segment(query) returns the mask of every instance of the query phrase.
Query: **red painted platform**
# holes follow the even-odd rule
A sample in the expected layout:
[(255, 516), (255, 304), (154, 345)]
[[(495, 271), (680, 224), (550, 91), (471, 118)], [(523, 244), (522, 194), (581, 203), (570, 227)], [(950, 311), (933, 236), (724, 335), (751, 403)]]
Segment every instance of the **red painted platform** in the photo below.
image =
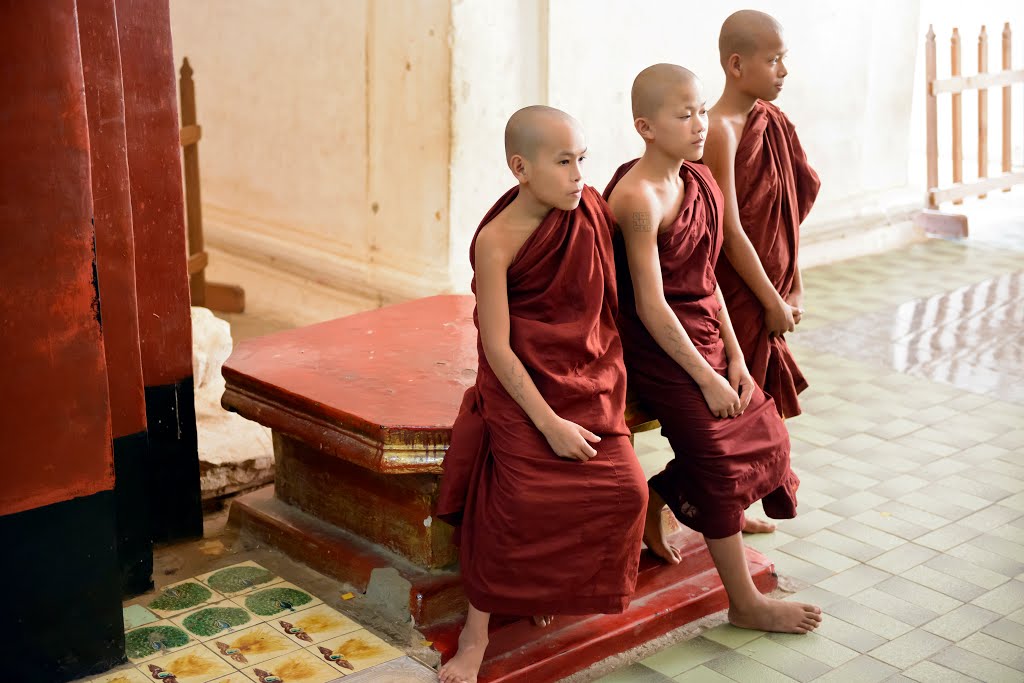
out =
[[(465, 608), (450, 526), (433, 519), (442, 461), (463, 393), (475, 380), (477, 361), (472, 296), (436, 296), (239, 343), (223, 368), (227, 385), (222, 405), (273, 429), (277, 486), (242, 497), (233, 503), (229, 521), (268, 544), (326, 574), (366, 591), (376, 569), (394, 569), (409, 585), (407, 597), (389, 583), (390, 609), (406, 610), (446, 658), (452, 655)], [(495, 618), (481, 681), (553, 681), (726, 606), (726, 596), (701, 537), (679, 531), (675, 542), (683, 547), (684, 562), (672, 567), (645, 556), (634, 602), (624, 614), (558, 618), (553, 626), (540, 630), (527, 620)], [(749, 567), (760, 590), (768, 592), (777, 585), (769, 560), (748, 548)], [(627, 408), (627, 422), (636, 431), (654, 426), (639, 411)]]

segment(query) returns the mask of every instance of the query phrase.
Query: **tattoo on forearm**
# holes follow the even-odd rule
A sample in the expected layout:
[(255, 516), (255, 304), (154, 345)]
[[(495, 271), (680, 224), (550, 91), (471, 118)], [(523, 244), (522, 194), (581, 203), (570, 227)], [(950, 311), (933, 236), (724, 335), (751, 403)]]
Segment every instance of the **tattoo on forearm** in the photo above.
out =
[(671, 344), (670, 354), (681, 360), (686, 358), (686, 346), (683, 337), (675, 326), (671, 324), (665, 324), (666, 335)]
[(525, 384), (525, 369), (519, 361), (513, 359), (510, 380), (510, 394), (517, 402), (521, 402), (524, 398), (525, 394), (524, 390)]
[(632, 230), (635, 232), (651, 232), (653, 228), (650, 212), (633, 212), (632, 217)]

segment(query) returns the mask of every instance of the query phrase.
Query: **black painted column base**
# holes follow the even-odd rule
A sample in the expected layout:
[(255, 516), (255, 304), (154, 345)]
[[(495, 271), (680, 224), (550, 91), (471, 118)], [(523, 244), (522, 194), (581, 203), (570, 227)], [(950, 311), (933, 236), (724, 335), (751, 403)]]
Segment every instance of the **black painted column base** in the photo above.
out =
[(153, 587), (152, 575), (153, 565), (153, 531), (150, 519), (150, 499), (152, 492), (149, 479), (152, 468), (147, 433), (142, 432), (113, 439), (113, 449), (115, 476), (114, 494), (116, 510), (118, 554), (121, 582), (122, 598), (129, 598), (146, 592)]
[(198, 538), (203, 535), (203, 523), (199, 471), (193, 379), (189, 377), (172, 385), (145, 387), (145, 394), (150, 453), (152, 468), (148, 479), (149, 487), (146, 493), (149, 500), (154, 541), (161, 542)]
[(2, 679), (7, 681), (61, 683), (88, 675), (101, 673), (125, 661), (120, 577), (116, 544), (114, 491), (104, 491), (92, 495), (0, 517), (0, 545), (5, 559), (0, 564), (0, 585), (6, 586), (3, 624), (0, 628), (0, 651), (5, 652)]

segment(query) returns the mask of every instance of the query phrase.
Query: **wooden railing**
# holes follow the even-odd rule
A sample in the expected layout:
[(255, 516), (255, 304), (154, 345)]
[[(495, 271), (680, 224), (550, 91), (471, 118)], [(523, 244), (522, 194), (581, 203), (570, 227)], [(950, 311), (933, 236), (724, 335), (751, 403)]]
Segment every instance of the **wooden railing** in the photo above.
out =
[(201, 204), (198, 145), (203, 133), (197, 122), (195, 92), (192, 69), (186, 57), (180, 70), (180, 88), (181, 119), (180, 141), (182, 148), (188, 251), (188, 271), (192, 305), (206, 307), (220, 312), (239, 313), (244, 312), (245, 300), (244, 291), (240, 286), (206, 282), (205, 273), (209, 258), (204, 246)]
[[(951, 78), (939, 80), (936, 76), (936, 48), (934, 31), (930, 25), (926, 38), (925, 54), (926, 86), (928, 208), (935, 209), (944, 202), (962, 203), (965, 197), (976, 196), (983, 199), (988, 192), (999, 190), (1009, 191), (1012, 186), (1024, 183), (1024, 172), (1013, 170), (1011, 126), (1011, 86), (1016, 83), (1024, 83), (1024, 70), (1011, 69), (1011, 31), (1008, 22), (1002, 31), (1002, 71), (988, 72), (988, 39), (985, 27), (981, 28), (978, 45), (978, 74), (964, 77), (961, 72), (961, 41), (958, 29), (953, 29), (951, 40)], [(963, 183), (962, 92), (978, 90), (978, 180)], [(944, 188), (939, 186), (938, 133), (938, 94), (951, 93), (952, 151), (952, 185)], [(988, 88), (1002, 87), (1002, 174), (989, 178), (988, 139)]]

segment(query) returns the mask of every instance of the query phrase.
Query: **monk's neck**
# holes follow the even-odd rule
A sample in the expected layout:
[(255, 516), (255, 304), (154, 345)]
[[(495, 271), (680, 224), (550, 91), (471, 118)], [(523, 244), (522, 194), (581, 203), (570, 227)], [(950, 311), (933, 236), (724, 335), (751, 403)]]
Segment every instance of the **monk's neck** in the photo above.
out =
[(753, 109), (758, 101), (758, 98), (742, 91), (733, 84), (727, 81), (726, 85), (721, 97), (715, 104), (713, 108), (720, 113), (727, 115), (741, 116), (745, 119)]
[(666, 155), (661, 149), (652, 145), (648, 145), (643, 155), (637, 163), (638, 170), (646, 177), (656, 181), (672, 184), (678, 181), (679, 176), (684, 160)]
[(510, 217), (516, 222), (537, 225), (550, 213), (552, 207), (542, 202), (532, 193), (532, 192), (521, 186), (519, 192), (509, 208), (510, 212)]

